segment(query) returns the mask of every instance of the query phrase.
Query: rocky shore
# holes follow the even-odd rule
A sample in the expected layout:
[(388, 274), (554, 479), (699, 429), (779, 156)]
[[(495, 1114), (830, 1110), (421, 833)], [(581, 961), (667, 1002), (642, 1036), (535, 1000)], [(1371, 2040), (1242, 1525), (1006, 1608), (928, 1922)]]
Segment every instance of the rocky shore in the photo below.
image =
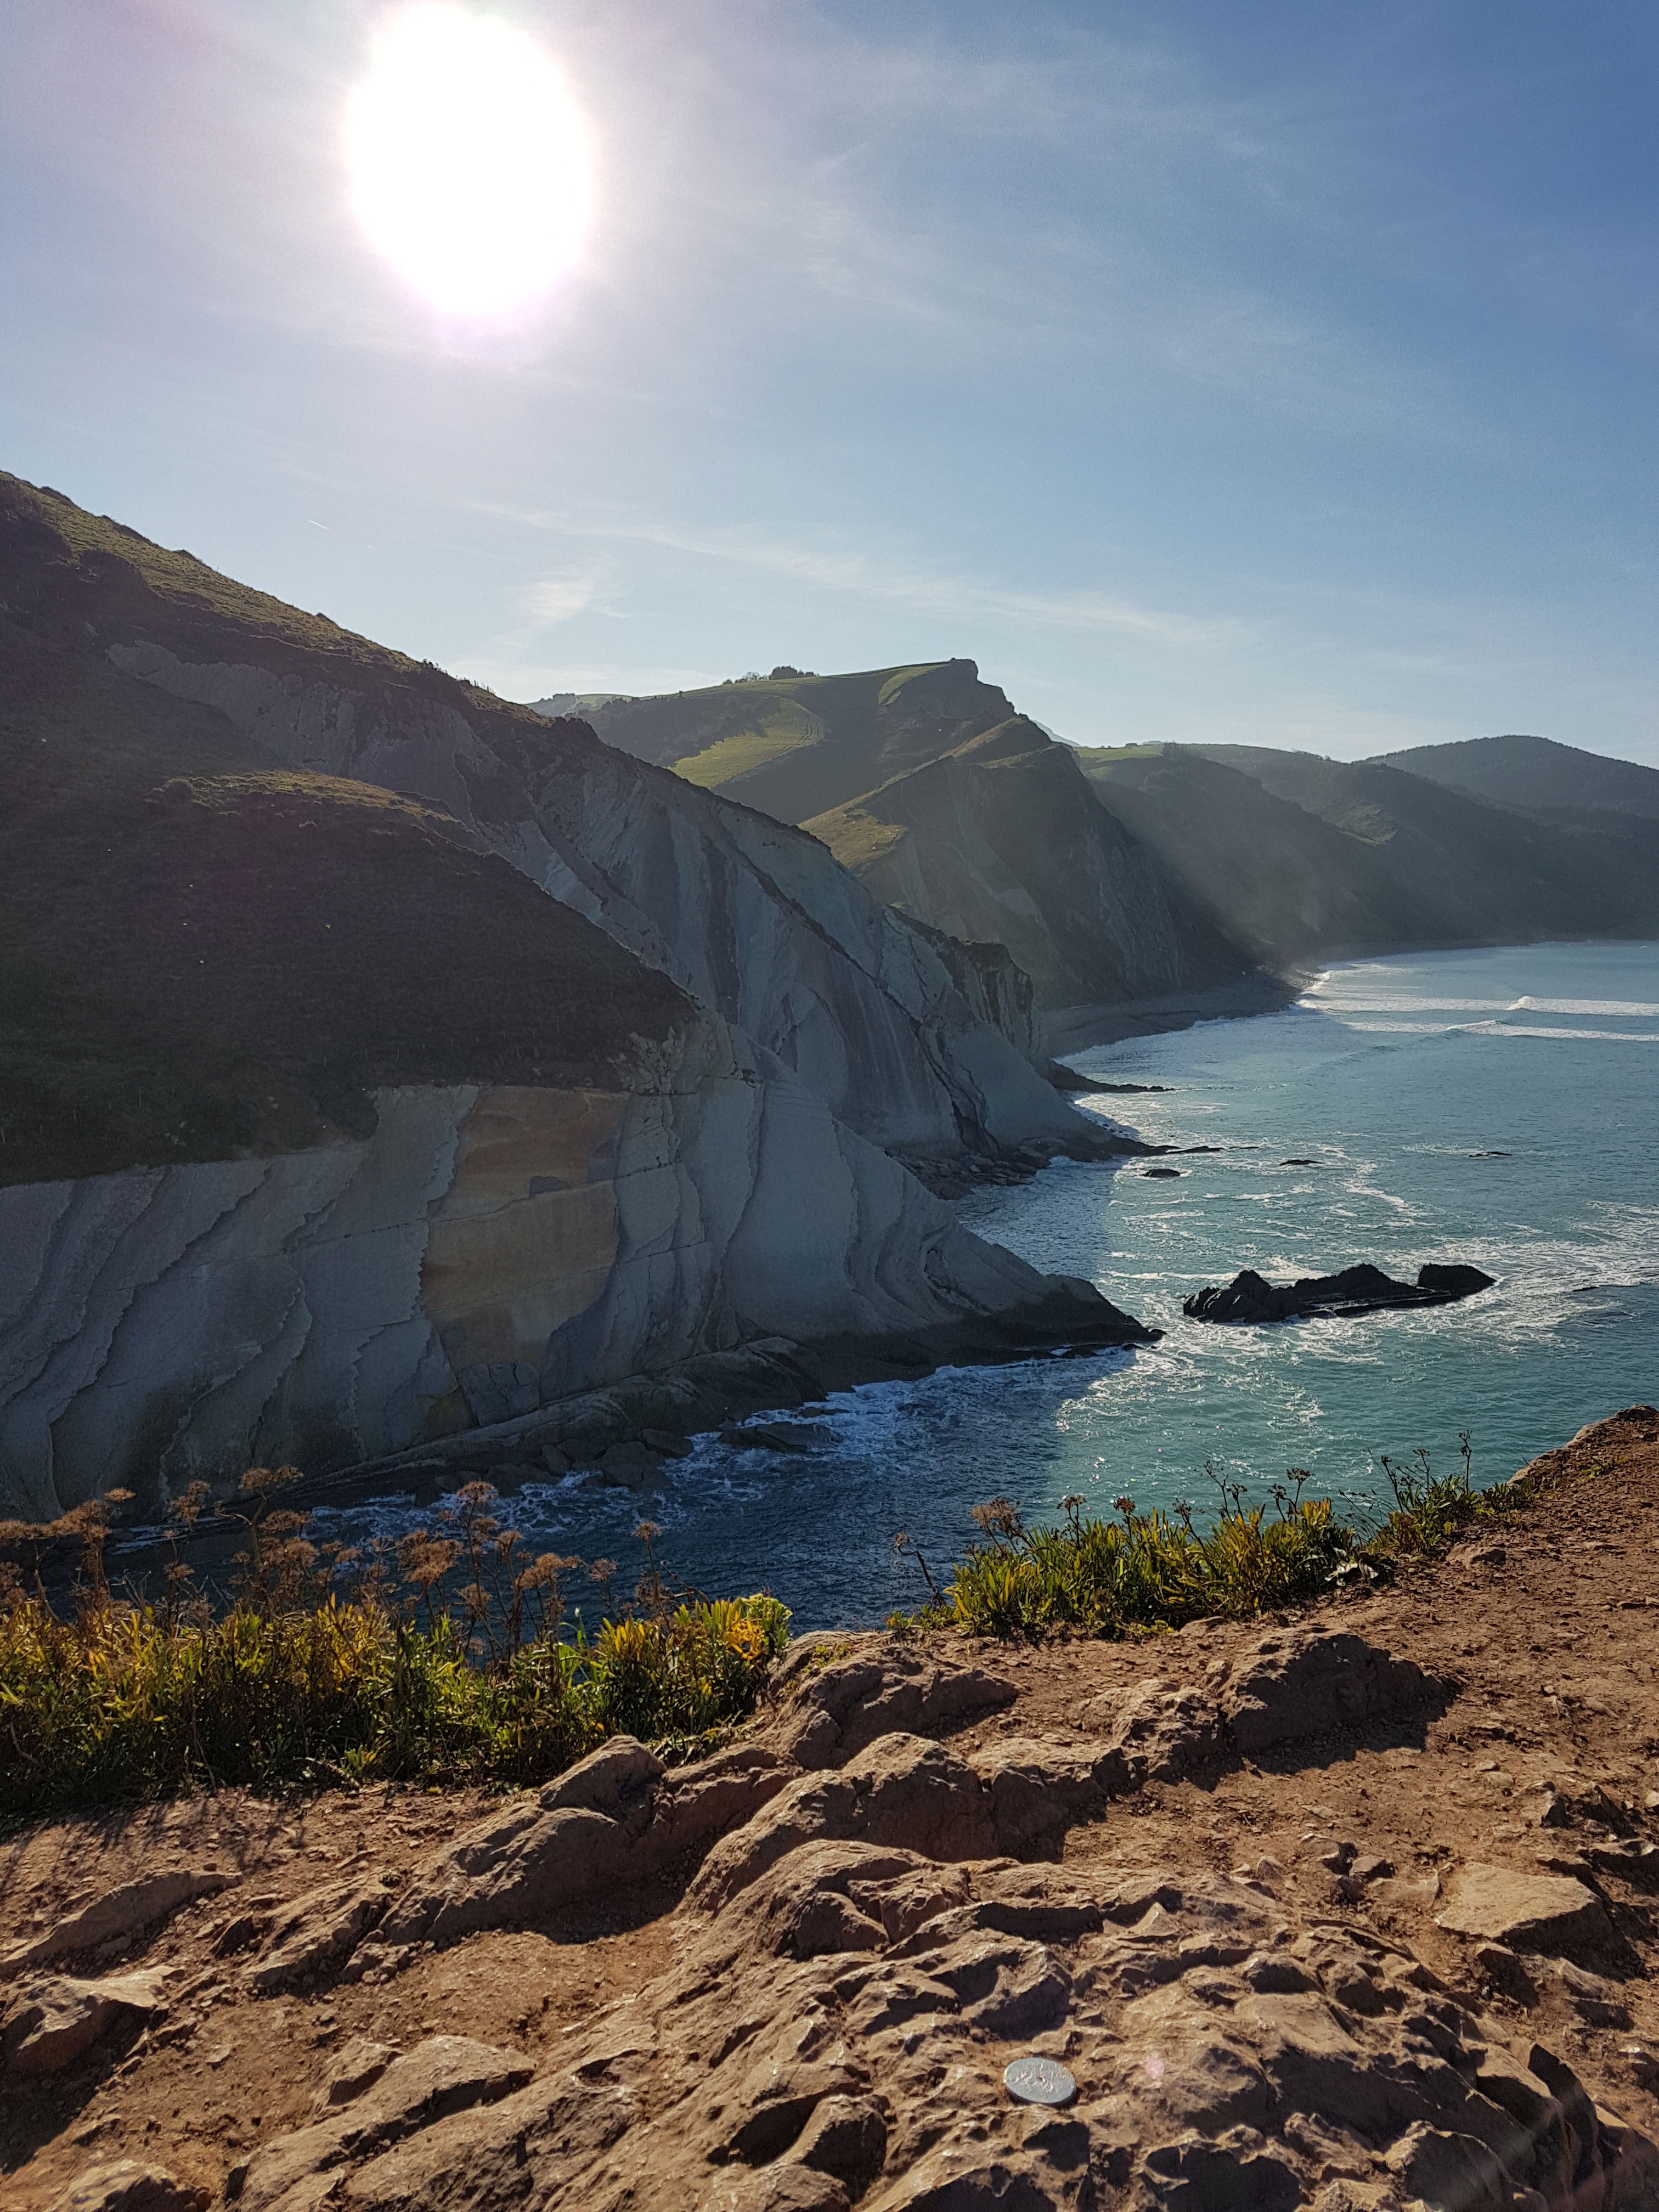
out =
[[(812, 1636), (791, 1647), (754, 1722), (714, 1755), (676, 1769), (623, 1737), (544, 1789), (489, 1800), (367, 1788), (275, 1803), (231, 1793), (22, 1832), (0, 1850), (0, 2150), (9, 2212), (168, 2212), (226, 2201), (246, 2212), (687, 2205), (701, 2212), (824, 2212), (989, 2206), (1289, 2212), (1652, 2212), (1659, 2184), (1659, 1688), (1655, 1668), (1659, 1413), (1640, 1407), (1589, 1429), (1540, 1465), (1553, 1484), (1489, 1540), (1296, 1614), (1114, 1644)], [(1004, 2069), (1033, 2053), (1066, 2068), (1075, 2094), (1053, 2110), (1014, 2100)]]

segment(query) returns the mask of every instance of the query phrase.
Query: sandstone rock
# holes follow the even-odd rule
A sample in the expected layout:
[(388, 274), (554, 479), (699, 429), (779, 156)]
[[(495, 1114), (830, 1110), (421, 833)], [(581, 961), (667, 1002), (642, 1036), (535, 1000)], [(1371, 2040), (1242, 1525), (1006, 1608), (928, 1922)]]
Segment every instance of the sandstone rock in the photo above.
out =
[(635, 1847), (635, 1864), (641, 1872), (654, 1871), (690, 1856), (701, 1857), (717, 1838), (743, 1826), (797, 1774), (796, 1766), (767, 1745), (750, 1743), (735, 1745), (665, 1776), (653, 1792), (650, 1826)]
[(1632, 2014), (1618, 1984), (1577, 1966), (1567, 1959), (1553, 1960), (1548, 1969), (1549, 1976), (1563, 1990), (1580, 2018), (1593, 2026), (1627, 2031), (1632, 2026)]
[(1083, 1719), (1105, 1730), (1099, 1770), (1103, 1784), (1115, 1794), (1128, 1794), (1151, 1781), (1178, 1780), (1223, 1752), (1220, 1716), (1213, 1698), (1202, 1690), (1175, 1688), (1155, 1676), (1136, 1688), (1127, 1701), (1097, 1699), (1084, 1710)]
[(102, 2161), (87, 2168), (52, 2203), (49, 2212), (205, 2212), (212, 2194), (208, 2189), (183, 2184), (165, 2169), (128, 2160)]
[(1463, 1869), (1453, 1882), (1445, 1908), (1436, 1915), (1437, 1924), (1449, 1932), (1504, 1944), (1515, 1950), (1559, 1955), (1611, 1942), (1613, 1932), (1602, 1902), (1581, 1883), (1564, 1876), (1522, 1875), (1496, 1865), (1473, 1864)]
[(292, 1900), (274, 1920), (260, 1959), (247, 1970), (247, 1986), (258, 1994), (269, 1994), (337, 1968), (385, 1915), (393, 1894), (378, 1878), (358, 1878), (324, 1885)]
[(448, 2115), (503, 2098), (528, 2080), (534, 2069), (520, 2055), (455, 2036), (432, 2037), (390, 2065), (374, 2084), (336, 2116), (276, 2138), (261, 2148), (249, 2163), (239, 2199), (242, 2212), (297, 2212), (318, 2203), (323, 2193), (319, 2180), (349, 2161), (359, 2160)]
[(885, 2154), (888, 2128), (879, 2103), (872, 2097), (830, 2096), (820, 2101), (795, 2148), (794, 2156), (805, 2166), (836, 2178), (856, 2199), (880, 2171)]
[(1492, 1986), (1518, 2004), (1528, 2007), (1536, 2002), (1537, 1990), (1520, 1958), (1504, 1944), (1485, 1942), (1476, 1945), (1474, 1960)]
[(156, 1873), (113, 1887), (81, 1910), (61, 1919), (41, 1934), (12, 1948), (0, 1957), (0, 1972), (9, 1972), (47, 1959), (90, 1948), (131, 1936), (198, 1897), (216, 1893), (230, 1885), (236, 1877), (217, 1868)]
[(1218, 1702), (1232, 1748), (1249, 1755), (1280, 1744), (1357, 1727), (1385, 1716), (1443, 1701), (1447, 1689), (1409, 1659), (1401, 1659), (1352, 1632), (1295, 1629), (1269, 1632), (1239, 1657), (1230, 1672)]
[(834, 1765), (878, 1737), (897, 1731), (917, 1734), (942, 1729), (1012, 1702), (1016, 1693), (1013, 1684), (984, 1668), (938, 1663), (892, 1639), (869, 1639), (846, 1650), (847, 1638), (805, 1638), (790, 1651), (774, 1678), (773, 1691), (788, 1717), (778, 1739), (785, 1753), (806, 1768)]
[[(541, 1808), (550, 1812), (565, 1808), (582, 1808), (615, 1816), (636, 1801), (666, 1772), (663, 1761), (635, 1738), (619, 1734), (608, 1739), (593, 1752), (539, 1790)], [(482, 1825), (471, 1833), (483, 1833)]]
[(835, 2175), (793, 2163), (714, 2182), (696, 2200), (696, 2212), (845, 2212), (852, 2200), (844, 2184)]
[(1085, 1705), (1080, 1717), (1103, 1735), (1094, 1774), (1097, 1786), (1114, 1795), (1127, 1794), (1152, 1781), (1176, 1781), (1214, 1763), (1259, 1753), (1281, 1744), (1358, 1728), (1390, 1714), (1443, 1704), (1448, 1687), (1416, 1666), (1350, 1632), (1300, 1629), (1270, 1632), (1243, 1650), (1231, 1665), (1214, 1662), (1204, 1686), (1176, 1688), (1156, 1676), (1137, 1686), (1127, 1699), (1103, 1696)]
[(1446, 2212), (1508, 2212), (1513, 2198), (1509, 2179), (1497, 2158), (1473, 2136), (1419, 2124), (1388, 2153), (1387, 2164), (1410, 2197)]
[(862, 1840), (947, 1861), (990, 1856), (994, 1844), (990, 1799), (970, 1767), (939, 1747), (911, 1735), (895, 1734), (880, 1738), (837, 1773), (808, 1775), (782, 1790), (744, 1828), (723, 1839), (710, 1853), (688, 1896), (700, 1911), (716, 1911), (792, 1850), (820, 1838)]
[(399, 2055), (395, 2048), (358, 2034), (349, 2039), (337, 2053), (323, 2084), (312, 2100), (311, 2117), (321, 2118), (357, 2098), (374, 2084)]
[(975, 1758), (974, 1769), (989, 1796), (996, 1842), (1004, 1851), (1018, 1851), (1068, 1826), (1101, 1790), (1094, 1757), (1042, 1739), (1003, 1738)]
[[(938, 1746), (890, 1736), (837, 1771), (800, 1775), (710, 1856), (702, 1894), (678, 1915), (674, 1963), (633, 1998), (559, 2038), (556, 2061), (529, 2082), (516, 2057), (441, 2039), (400, 2060), (320, 2123), (265, 2147), (248, 2170), (246, 2212), (622, 2212), (654, 2204), (823, 2212), (824, 2208), (1125, 2207), (1125, 2212), (1393, 2211), (1483, 2203), (1646, 2212), (1652, 2148), (1595, 2107), (1568, 2067), (1537, 2046), (1523, 2064), (1405, 1948), (1356, 1926), (1295, 1923), (1295, 1907), (1220, 1877), (927, 1856), (986, 1833), (988, 1790)], [(1013, 2105), (1000, 2087), (1005, 2057), (1034, 2039), (1064, 2056), (1079, 2082), (1076, 2105), (1054, 2115)], [(781, 1808), (795, 1841), (763, 1863), (735, 1862), (731, 1847), (778, 1840), (768, 1820)], [(875, 1832), (836, 1838), (806, 1831), (823, 1817)], [(627, 1759), (611, 1777), (629, 1834)], [(433, 2063), (442, 2049), (472, 2052), (446, 2074)], [(887, 1827), (908, 1828), (923, 1850), (891, 1842)], [(674, 1778), (646, 1785), (653, 1806)]]
[(156, 1976), (135, 1974), (95, 1981), (51, 1975), (26, 1985), (16, 1994), (0, 2031), (0, 2054), (8, 2070), (21, 2077), (53, 2073), (70, 2064), (117, 2026), (155, 2016), (167, 2008)]

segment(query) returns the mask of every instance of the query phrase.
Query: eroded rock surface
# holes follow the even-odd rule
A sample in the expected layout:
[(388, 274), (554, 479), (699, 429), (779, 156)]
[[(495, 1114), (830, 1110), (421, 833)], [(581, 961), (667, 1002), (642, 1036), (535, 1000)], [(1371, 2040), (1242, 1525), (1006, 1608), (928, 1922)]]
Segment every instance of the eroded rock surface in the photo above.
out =
[[(51, 2212), (70, 2186), (124, 2159), (264, 2212), (643, 2212), (1073, 2207), (1089, 2212), (1653, 2212), (1659, 2201), (1659, 1931), (1644, 1871), (1659, 1808), (1648, 1553), (1659, 1489), (1659, 1420), (1644, 1412), (1580, 1439), (1587, 1464), (1617, 1469), (1509, 1521), (1504, 1541), (1289, 1625), (1202, 1624), (1142, 1644), (986, 1647), (865, 1635), (803, 1640), (750, 1731), (714, 1756), (677, 1769), (623, 1739), (543, 1789), (495, 1801), (368, 1790), (271, 1809), (235, 1798), (148, 1811), (132, 1826), (180, 1864), (222, 1856), (239, 1887), (151, 1923), (143, 1966), (168, 2003), (46, 2076), (0, 2072), (8, 2211)], [(108, 1848), (90, 1822), (58, 1831), (76, 1887), (42, 1884), (43, 1834), (3, 1862), (16, 1938), (64, 1921)], [(1030, 2052), (1065, 2064), (1078, 2094), (1058, 2111), (1016, 2105), (1002, 2069)]]

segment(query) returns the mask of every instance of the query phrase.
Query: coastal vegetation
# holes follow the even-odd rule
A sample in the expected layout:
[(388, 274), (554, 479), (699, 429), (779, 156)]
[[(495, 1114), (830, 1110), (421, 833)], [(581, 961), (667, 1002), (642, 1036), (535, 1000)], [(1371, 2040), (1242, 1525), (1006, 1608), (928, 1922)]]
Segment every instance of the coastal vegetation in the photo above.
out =
[[(0, 1526), (0, 1821), (238, 1784), (263, 1790), (405, 1782), (433, 1786), (533, 1784), (550, 1778), (618, 1730), (682, 1759), (707, 1750), (750, 1711), (788, 1631), (788, 1610), (768, 1595), (715, 1601), (679, 1587), (655, 1563), (653, 1524), (640, 1524), (647, 1565), (629, 1598), (589, 1628), (573, 1595), (610, 1584), (616, 1563), (529, 1553), (519, 1534), (501, 1523), (490, 1486), (474, 1483), (396, 1547), (357, 1551), (311, 1543), (302, 1517), (279, 1504), (292, 1469), (252, 1470), (233, 1503), (244, 1534), (228, 1603), (217, 1604), (181, 1557), (184, 1540), (206, 1502), (198, 1486), (177, 1502), (173, 1549), (159, 1595), (118, 1592), (105, 1568), (106, 1543), (125, 1496), (115, 1492), (46, 1527)], [(53, 1604), (41, 1572), (45, 1556), (67, 1544), (79, 1547), (78, 1571), (66, 1604)]]
[[(199, 1484), (175, 1502), (159, 1592), (115, 1587), (106, 1549), (127, 1494), (116, 1491), (44, 1526), (0, 1523), (0, 1821), (236, 1784), (267, 1790), (404, 1782), (431, 1787), (540, 1784), (620, 1731), (676, 1759), (706, 1753), (750, 1713), (788, 1637), (789, 1609), (769, 1594), (715, 1600), (681, 1585), (658, 1564), (653, 1523), (639, 1524), (645, 1567), (623, 1602), (608, 1598), (617, 1563), (531, 1552), (488, 1483), (471, 1483), (396, 1545), (314, 1544), (305, 1516), (281, 1504), (294, 1469), (252, 1469), (223, 1513), (240, 1533), (228, 1590), (216, 1596), (183, 1556), (209, 1499)], [(1456, 1540), (1531, 1501), (1540, 1479), (1476, 1488), (1467, 1436), (1454, 1469), (1437, 1475), (1425, 1450), (1381, 1462), (1394, 1502), (1370, 1527), (1328, 1498), (1305, 1498), (1297, 1469), (1262, 1504), (1218, 1475), (1218, 1510), (1205, 1524), (1189, 1504), (1143, 1513), (1127, 1495), (1103, 1518), (1068, 1498), (1058, 1524), (1028, 1524), (1012, 1500), (995, 1498), (973, 1512), (981, 1534), (940, 1585), (911, 1536), (896, 1540), (927, 1581), (927, 1602), (888, 1623), (900, 1635), (952, 1633), (1012, 1640), (1157, 1634), (1201, 1617), (1249, 1619), (1389, 1577), (1403, 1559), (1438, 1558)], [(53, 1600), (46, 1577), (70, 1551), (77, 1556), (67, 1595)], [(605, 1608), (590, 1627), (580, 1598)]]
[(1115, 1500), (1112, 1517), (1084, 1514), (1081, 1497), (1064, 1498), (1060, 1522), (1029, 1525), (1012, 1500), (995, 1498), (971, 1514), (982, 1533), (939, 1585), (908, 1533), (896, 1540), (927, 1584), (928, 1601), (913, 1614), (895, 1613), (888, 1625), (902, 1633), (952, 1632), (1005, 1639), (1036, 1640), (1056, 1633), (1113, 1638), (1169, 1631), (1200, 1618), (1246, 1619), (1309, 1601), (1332, 1590), (1386, 1581), (1406, 1559), (1436, 1559), (1482, 1524), (1511, 1514), (1536, 1493), (1536, 1478), (1480, 1489), (1474, 1483), (1472, 1441), (1464, 1434), (1455, 1468), (1437, 1476), (1427, 1449), (1379, 1461), (1394, 1503), (1380, 1522), (1359, 1506), (1340, 1519), (1333, 1499), (1303, 1498), (1307, 1472), (1292, 1468), (1267, 1503), (1249, 1503), (1242, 1486), (1207, 1470), (1218, 1492), (1218, 1510), (1204, 1527), (1188, 1502), (1143, 1513), (1127, 1495)]

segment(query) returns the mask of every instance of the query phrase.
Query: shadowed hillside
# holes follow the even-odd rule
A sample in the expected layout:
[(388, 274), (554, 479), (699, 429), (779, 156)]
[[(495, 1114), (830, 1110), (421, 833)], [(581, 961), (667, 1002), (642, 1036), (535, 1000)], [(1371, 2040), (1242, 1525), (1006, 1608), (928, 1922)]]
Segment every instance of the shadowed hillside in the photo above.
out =
[(1476, 798), (1527, 810), (1607, 811), (1659, 819), (1659, 769), (1595, 754), (1535, 736), (1503, 735), (1442, 745), (1419, 747), (1379, 757), (1374, 764), (1392, 767)]
[(236, 763), (326, 774), (398, 792), (441, 809), (553, 898), (586, 918), (780, 1060), (860, 1134), (921, 1164), (993, 1157), (1036, 1141), (1062, 1147), (1093, 1136), (1031, 1065), (1028, 1039), (986, 1020), (934, 950), (840, 868), (817, 842), (602, 744), (585, 722), (547, 718), (246, 587), (52, 492), (0, 477), (0, 599), (26, 631), (101, 672), (140, 679), (182, 707), (207, 709), (252, 750)]
[(1659, 830), (1642, 820), (1599, 817), (1563, 824), (1532, 819), (1377, 763), (1351, 764), (1265, 748), (1164, 746), (1078, 751), (1103, 802), (1152, 848), (1215, 921), (1263, 960), (1296, 963), (1396, 949), (1587, 937), (1647, 936), (1659, 929)]
[(1249, 963), (1121, 823), (1096, 801), (1073, 753), (1023, 716), (1017, 716), (805, 825), (888, 902), (960, 939), (1000, 940), (1033, 981), (1039, 1003), (1050, 1009), (1126, 1001), (1205, 983), (1235, 981)]
[(550, 900), (444, 814), (362, 783), (273, 767), (212, 708), (171, 700), (146, 684), (0, 617), (0, 1182), (295, 1148), (373, 1129), (372, 1089), (416, 1083), (616, 1084), (623, 1064), (693, 1012), (684, 995), (571, 909)]

